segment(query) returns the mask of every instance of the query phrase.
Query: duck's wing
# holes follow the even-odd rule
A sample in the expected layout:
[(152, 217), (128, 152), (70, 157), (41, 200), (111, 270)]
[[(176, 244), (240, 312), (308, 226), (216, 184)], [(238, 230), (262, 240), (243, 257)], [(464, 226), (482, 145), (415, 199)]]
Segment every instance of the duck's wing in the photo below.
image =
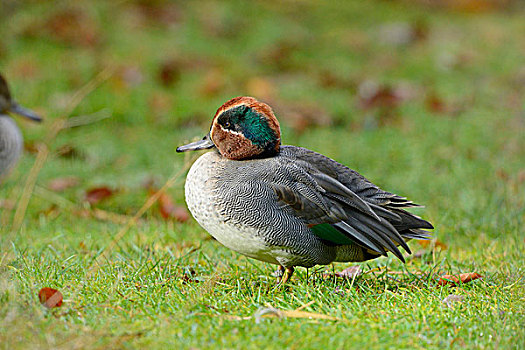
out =
[[(387, 251), (391, 251), (395, 256), (404, 261), (403, 257), (397, 246), (401, 245), (408, 251), (410, 251), (404, 240), (390, 223), (376, 214), (369, 204), (364, 201), (342, 185), (319, 174), (310, 174), (301, 166), (293, 162), (288, 162), (280, 167), (275, 180), (270, 183), (281, 209), (287, 209), (293, 211), (293, 215), (299, 218), (320, 238), (324, 240), (329, 244), (340, 245), (358, 244), (372, 253), (386, 255)], [(287, 181), (280, 181), (276, 178), (285, 179)]]
[(316, 235), (335, 244), (344, 244), (349, 240), (375, 253), (385, 255), (389, 250), (400, 259), (404, 260), (397, 246), (401, 246), (410, 254), (410, 249), (404, 240), (412, 238), (428, 238), (429, 234), (421, 229), (433, 228), (431, 224), (399, 208), (417, 206), (405, 198), (380, 189), (358, 173), (327, 157), (315, 152), (302, 148), (291, 146), (283, 146), (280, 155), (289, 159), (288, 166), (296, 167), (306, 174), (297, 179), (298, 188), (280, 185), (274, 189), (280, 202), (293, 208), (298, 216), (304, 219)]

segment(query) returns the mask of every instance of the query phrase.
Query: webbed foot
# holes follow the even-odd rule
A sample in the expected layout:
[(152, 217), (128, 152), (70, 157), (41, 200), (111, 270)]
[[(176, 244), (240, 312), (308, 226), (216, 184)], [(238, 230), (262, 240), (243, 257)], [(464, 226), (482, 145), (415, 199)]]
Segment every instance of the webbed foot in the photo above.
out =
[(283, 272), (282, 273), (282, 275), (279, 279), (278, 277), (278, 282), (277, 284), (278, 286), (283, 285), (288, 281), (293, 274), (294, 272), (294, 267), (288, 267), (284, 268), (283, 266), (279, 266), (279, 271)]

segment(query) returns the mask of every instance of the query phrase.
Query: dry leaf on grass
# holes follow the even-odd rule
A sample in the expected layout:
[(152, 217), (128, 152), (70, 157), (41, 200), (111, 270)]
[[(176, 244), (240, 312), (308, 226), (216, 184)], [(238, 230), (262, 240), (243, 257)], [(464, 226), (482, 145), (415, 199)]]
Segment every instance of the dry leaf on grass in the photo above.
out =
[(113, 190), (106, 186), (102, 186), (100, 187), (92, 188), (86, 191), (85, 200), (91, 204), (92, 205), (112, 196), (116, 191)]
[(428, 111), (435, 113), (446, 113), (448, 109), (448, 107), (442, 98), (441, 98), (435, 94), (431, 94), (426, 97), (425, 101), (425, 105)]
[[(167, 1), (135, 1), (129, 3), (131, 7), (129, 9), (130, 11), (134, 11), (142, 22), (153, 21), (156, 25), (160, 24), (169, 25), (174, 25), (182, 18), (182, 12), (179, 4), (174, 3)], [(148, 23), (142, 23), (142, 25), (148, 26)]]
[(382, 85), (374, 81), (368, 80), (360, 84), (358, 88), (358, 95), (360, 106), (364, 109), (379, 108), (397, 108), (403, 101), (403, 97), (396, 88), (388, 85)]
[[(176, 205), (168, 194), (162, 193), (158, 199), (159, 209), (161, 216), (165, 219), (173, 219), (180, 222), (186, 222), (190, 217), (188, 212), (186, 208), (180, 205)], [(150, 190), (150, 194), (152, 195), (156, 192), (154, 190)]]
[(40, 300), (41, 304), (48, 308), (60, 307), (61, 306), (63, 301), (63, 297), (61, 292), (55, 289), (47, 287), (45, 287), (40, 290), (38, 295)]
[(160, 68), (158, 74), (158, 79), (163, 86), (169, 87), (173, 85), (179, 81), (184, 67), (182, 67), (180, 61), (175, 59), (169, 59), (161, 63)]
[(438, 284), (439, 285), (450, 285), (455, 286), (459, 284), (467, 283), (474, 280), (478, 279), (483, 277), (479, 274), (474, 272), (472, 273), (464, 273), (456, 275), (444, 275), (439, 279)]

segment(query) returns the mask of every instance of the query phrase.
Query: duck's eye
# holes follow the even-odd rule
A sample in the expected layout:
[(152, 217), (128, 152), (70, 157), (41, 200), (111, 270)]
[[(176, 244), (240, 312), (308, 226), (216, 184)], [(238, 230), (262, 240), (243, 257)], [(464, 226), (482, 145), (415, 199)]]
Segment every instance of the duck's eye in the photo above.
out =
[(229, 121), (225, 121), (223, 125), (223, 126), (228, 129), (232, 126), (231, 125)]

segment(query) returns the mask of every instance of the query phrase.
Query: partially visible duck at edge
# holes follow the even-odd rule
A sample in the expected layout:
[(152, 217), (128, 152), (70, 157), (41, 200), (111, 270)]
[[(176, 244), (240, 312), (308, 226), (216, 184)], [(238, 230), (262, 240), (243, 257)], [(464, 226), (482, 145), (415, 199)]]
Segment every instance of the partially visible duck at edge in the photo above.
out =
[(16, 114), (34, 121), (39, 122), (43, 119), (32, 111), (21, 106), (13, 100), (6, 81), (0, 73), (0, 180), (14, 167), (23, 151), (23, 136), (15, 121), (10, 117), (9, 113)]
[(189, 171), (185, 185), (186, 202), (195, 220), (217, 240), (228, 248), (252, 258), (278, 265), (281, 277), (278, 283), (286, 283), (293, 273), (296, 266), (310, 267), (338, 262), (360, 262), (384, 256), (389, 252), (404, 262), (400, 248), (411, 254), (406, 242), (411, 239), (428, 239), (431, 235), (424, 229), (433, 229), (432, 224), (403, 209), (418, 206), (404, 197), (382, 190), (355, 171), (323, 155), (305, 148), (281, 144), (280, 124), (269, 106), (251, 97), (237, 97), (226, 102), (215, 113), (209, 133), (201, 140), (177, 148), (177, 152), (212, 149), (198, 158)]

